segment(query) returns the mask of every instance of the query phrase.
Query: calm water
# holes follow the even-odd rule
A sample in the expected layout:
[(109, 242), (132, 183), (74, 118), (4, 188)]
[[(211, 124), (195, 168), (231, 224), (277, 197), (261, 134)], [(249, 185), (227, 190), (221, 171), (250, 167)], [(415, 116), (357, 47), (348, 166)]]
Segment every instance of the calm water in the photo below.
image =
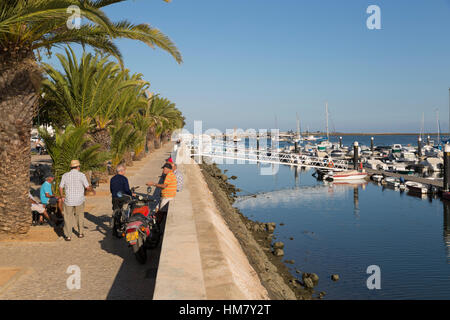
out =
[[(277, 222), (276, 240), (285, 242), (285, 259), (295, 259), (295, 265), (287, 265), (295, 276), (295, 269), (307, 272), (316, 272), (320, 278), (316, 292), (325, 291), (327, 299), (450, 299), (450, 204), (437, 199), (419, 198), (370, 183), (355, 185), (336, 184), (326, 185), (310, 176), (315, 170), (302, 171), (286, 166), (280, 166), (275, 175), (261, 175), (261, 166), (254, 164), (221, 164), (221, 168), (227, 170), (227, 176), (235, 175), (239, 178), (233, 182), (242, 190), (240, 199), (235, 204), (247, 217), (263, 222)], [(378, 265), (381, 270), (381, 290), (368, 290), (366, 283), (369, 276), (366, 272), (369, 265)], [(375, 137), (376, 144), (385, 145), (396, 143), (413, 144), (418, 137), (410, 136), (384, 137)], [(370, 137), (344, 137), (344, 143), (350, 145), (356, 140), (368, 146)], [(330, 274), (340, 274), (339, 282), (331, 281)], [(256, 198), (245, 195), (257, 194)]]

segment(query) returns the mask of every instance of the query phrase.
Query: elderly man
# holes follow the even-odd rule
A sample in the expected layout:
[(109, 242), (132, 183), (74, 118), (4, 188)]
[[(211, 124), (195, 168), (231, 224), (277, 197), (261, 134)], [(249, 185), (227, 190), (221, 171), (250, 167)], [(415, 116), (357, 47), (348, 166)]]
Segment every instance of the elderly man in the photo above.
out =
[(162, 184), (158, 184), (154, 182), (148, 182), (146, 186), (154, 186), (161, 189), (161, 200), (159, 206), (159, 212), (167, 212), (169, 203), (175, 196), (177, 191), (177, 182), (176, 177), (172, 170), (172, 166), (168, 163), (167, 163), (162, 167), (163, 171), (163, 176), (165, 176), (164, 180)]
[(47, 206), (48, 204), (52, 205), (56, 205), (57, 203), (57, 206), (61, 213), (63, 211), (61, 199), (54, 195), (52, 189), (52, 184), (54, 180), (54, 175), (50, 173), (45, 176), (45, 182), (41, 185), (40, 192), (40, 200), (43, 205)]
[(121, 208), (121, 203), (119, 195), (121, 193), (124, 195), (134, 196), (130, 189), (128, 180), (125, 176), (126, 169), (124, 165), (118, 165), (116, 169), (116, 175), (110, 179), (110, 189), (112, 200), (113, 210)]
[(80, 170), (80, 162), (77, 160), (72, 160), (70, 164), (70, 172), (65, 173), (62, 178), (59, 188), (60, 194), (63, 195), (63, 188), (65, 192), (65, 196), (62, 198), (64, 203), (63, 207), (64, 211), (64, 233), (66, 242), (71, 240), (71, 238), (73, 229), (76, 223), (79, 239), (84, 237), (83, 231), (84, 227), (84, 214), (85, 190), (92, 191), (95, 195), (95, 190), (90, 186), (85, 175)]

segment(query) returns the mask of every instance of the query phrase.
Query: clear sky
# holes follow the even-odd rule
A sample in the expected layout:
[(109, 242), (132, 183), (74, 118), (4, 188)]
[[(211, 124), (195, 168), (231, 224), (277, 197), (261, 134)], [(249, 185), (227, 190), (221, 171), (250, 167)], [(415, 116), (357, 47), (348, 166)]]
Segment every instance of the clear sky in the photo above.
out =
[[(153, 50), (140, 43), (129, 40), (118, 41), (126, 66), (134, 72), (141, 72), (151, 84), (153, 90), (175, 102), (187, 118), (187, 129), (191, 130), (193, 120), (203, 120), (203, 128), (256, 128), (274, 128), (276, 116), (280, 130), (295, 129), (297, 112), (301, 120), (302, 129), (325, 130), (325, 102), (328, 101), (330, 113), (330, 129), (349, 132), (420, 132), (423, 111), (425, 112), (425, 131), (436, 131), (436, 110), (438, 107), (442, 131), (447, 131), (449, 123), (450, 49), (450, 0), (284, 0), (174, 0), (169, 4), (159, 0), (134, 0), (114, 5), (104, 10), (114, 20), (127, 19), (135, 23), (148, 23), (160, 29), (175, 42), (183, 55), (184, 63), (179, 65), (161, 49)], [(381, 9), (381, 30), (369, 30), (366, 26), (367, 15), (366, 10), (369, 5), (378, 5)]]

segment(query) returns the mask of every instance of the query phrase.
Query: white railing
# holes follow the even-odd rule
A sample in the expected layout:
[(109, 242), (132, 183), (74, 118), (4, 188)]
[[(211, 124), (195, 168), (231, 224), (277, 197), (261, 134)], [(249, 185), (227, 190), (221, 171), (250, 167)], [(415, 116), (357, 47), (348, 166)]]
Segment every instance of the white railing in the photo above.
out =
[(191, 155), (215, 158), (231, 159), (239, 161), (243, 161), (278, 164), (285, 164), (303, 167), (326, 168), (335, 171), (341, 171), (348, 170), (349, 166), (347, 160), (342, 160), (304, 155), (291, 153), (282, 153), (274, 150), (268, 149), (257, 150), (252, 148), (245, 148), (238, 144), (228, 143), (223, 144), (213, 143), (188, 143), (188, 146), (191, 150)]

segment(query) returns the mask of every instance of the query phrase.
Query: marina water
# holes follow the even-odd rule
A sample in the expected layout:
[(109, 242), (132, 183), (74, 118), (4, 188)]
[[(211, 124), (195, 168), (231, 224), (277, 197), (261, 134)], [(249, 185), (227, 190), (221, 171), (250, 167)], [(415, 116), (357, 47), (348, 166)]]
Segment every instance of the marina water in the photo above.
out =
[[(315, 292), (326, 291), (325, 299), (448, 299), (450, 295), (450, 204), (439, 199), (422, 198), (383, 187), (372, 182), (356, 184), (342, 184), (317, 181), (312, 175), (314, 169), (301, 170), (291, 166), (281, 165), (275, 175), (260, 175), (262, 164), (222, 164), (218, 166), (230, 177), (234, 175), (238, 177), (233, 183), (242, 190), (235, 206), (250, 219), (262, 222), (276, 222), (275, 241), (283, 241), (285, 245), (285, 255), (282, 259), (295, 260), (293, 265), (287, 265), (295, 276), (295, 270), (317, 273), (320, 279)], [(391, 145), (396, 143), (415, 145), (418, 136), (375, 136), (375, 145)], [(372, 265), (379, 265), (381, 272), (381, 290), (369, 290), (367, 286), (368, 273), (367, 268)], [(370, 146), (370, 136), (344, 136), (344, 145), (351, 145), (355, 140)], [(340, 280), (334, 283), (329, 277), (333, 274), (339, 274)]]

